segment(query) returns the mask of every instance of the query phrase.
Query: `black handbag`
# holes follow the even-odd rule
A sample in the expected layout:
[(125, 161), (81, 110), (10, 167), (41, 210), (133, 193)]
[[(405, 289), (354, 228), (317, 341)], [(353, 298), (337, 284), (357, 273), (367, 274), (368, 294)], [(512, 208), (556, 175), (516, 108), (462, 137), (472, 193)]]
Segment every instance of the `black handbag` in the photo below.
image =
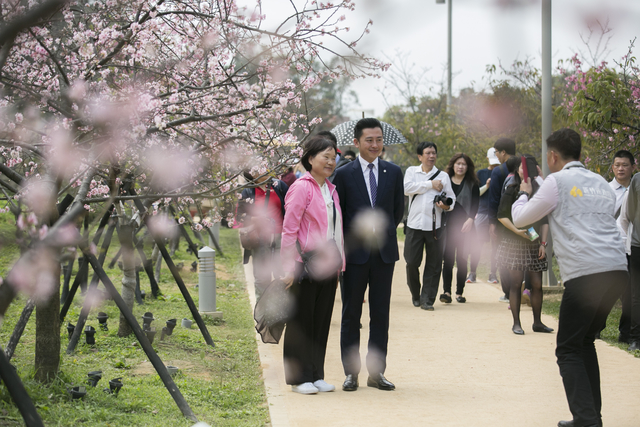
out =
[(281, 337), (286, 322), (293, 316), (295, 308), (295, 297), (286, 289), (286, 285), (282, 280), (276, 279), (267, 287), (256, 304), (254, 311), (254, 319), (256, 322), (255, 330), (261, 335), (262, 342), (277, 344)]

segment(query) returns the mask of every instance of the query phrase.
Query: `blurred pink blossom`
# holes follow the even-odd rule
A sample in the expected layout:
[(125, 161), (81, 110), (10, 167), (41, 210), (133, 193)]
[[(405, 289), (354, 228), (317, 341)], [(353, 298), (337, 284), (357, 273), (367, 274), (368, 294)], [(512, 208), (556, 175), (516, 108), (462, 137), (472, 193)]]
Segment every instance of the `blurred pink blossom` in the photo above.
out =
[(154, 236), (158, 236), (162, 238), (172, 238), (177, 235), (178, 231), (177, 227), (174, 220), (170, 218), (167, 214), (161, 213), (163, 214), (154, 215), (148, 219), (148, 226), (150, 231)]
[(23, 293), (38, 301), (43, 301), (49, 298), (55, 290), (56, 285), (59, 285), (59, 264), (55, 258), (53, 252), (45, 248), (39, 248), (28, 251), (18, 260), (9, 273), (8, 278), (9, 282), (14, 286), (16, 291)]
[(31, 178), (25, 186), (25, 193), (24, 200), (27, 205), (39, 218), (43, 218), (47, 216), (50, 210), (54, 208), (56, 200), (51, 192), (50, 186), (46, 183), (36, 178)]

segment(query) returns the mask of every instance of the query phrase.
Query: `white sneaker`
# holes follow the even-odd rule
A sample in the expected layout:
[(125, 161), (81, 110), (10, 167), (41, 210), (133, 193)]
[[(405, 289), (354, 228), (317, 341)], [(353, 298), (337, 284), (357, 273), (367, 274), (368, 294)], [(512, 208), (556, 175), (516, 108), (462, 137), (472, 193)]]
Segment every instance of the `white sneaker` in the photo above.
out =
[(297, 385), (292, 385), (292, 391), (297, 393), (304, 394), (317, 394), (319, 390), (311, 382), (308, 382)]
[(499, 298), (499, 302), (503, 302), (508, 303), (509, 301), (509, 299), (503, 295)]
[(319, 392), (330, 392), (335, 390), (335, 386), (327, 383), (322, 379), (315, 381), (312, 386), (315, 386)]

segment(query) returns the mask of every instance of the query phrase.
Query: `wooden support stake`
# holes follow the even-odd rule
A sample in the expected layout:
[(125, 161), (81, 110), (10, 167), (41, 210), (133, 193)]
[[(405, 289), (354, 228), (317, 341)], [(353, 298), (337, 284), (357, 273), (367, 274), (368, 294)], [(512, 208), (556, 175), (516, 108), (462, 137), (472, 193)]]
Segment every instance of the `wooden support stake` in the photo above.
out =
[(156, 298), (161, 295), (158, 284), (155, 277), (151, 260), (147, 258), (143, 247), (144, 239), (138, 240), (134, 234), (133, 239), (133, 243), (139, 254), (141, 261), (143, 267), (149, 279), (153, 298)]
[[(77, 274), (61, 309), (60, 316), (60, 322), (63, 323), (67, 313), (74, 298), (80, 284), (88, 275), (88, 262), (83, 258), (79, 260), (79, 269)], [(97, 230), (92, 241), (96, 245), (99, 243), (102, 233), (108, 222), (111, 216), (114, 207), (112, 204), (102, 217)]]
[(20, 339), (35, 307), (35, 302), (31, 299), (29, 299), (26, 304), (23, 310), (19, 319), (14, 328), (14, 330), (6, 347), (5, 352), (7, 359), (11, 360)]
[[(84, 326), (92, 307), (92, 298), (85, 298), (81, 312), (76, 324), (74, 331), (69, 341), (66, 351), (68, 355), (73, 353), (81, 335), (84, 331)], [(102, 266), (106, 258), (106, 255), (112, 239), (113, 233), (116, 227), (117, 220), (114, 220), (109, 226), (106, 233), (101, 247), (101, 251), (99, 257), (100, 266)], [(88, 293), (96, 289), (100, 280), (98, 275), (94, 270), (94, 274), (90, 284)]]
[(120, 257), (122, 252), (122, 248), (120, 248), (112, 259), (109, 264), (109, 268), (111, 269), (114, 268), (117, 262)]
[[(178, 270), (170, 256), (165, 246), (162, 238), (153, 235), (156, 244), (164, 260), (172, 274), (190, 310), (192, 315), (198, 326), (207, 344), (215, 348), (215, 345), (202, 318), (195, 305), (183, 280), (180, 275)], [(141, 216), (147, 211), (140, 200), (133, 200)], [(130, 190), (131, 195), (136, 196), (135, 191)], [(147, 221), (149, 217), (145, 215), (145, 221)]]
[(141, 346), (169, 392), (184, 416), (193, 422), (197, 422), (198, 420), (169, 374), (164, 364), (153, 348), (140, 326), (104, 270), (101, 264), (98, 260), (88, 249), (85, 242), (81, 247), (82, 252), (105, 287), (129, 324)]
[(43, 422), (38, 413), (20, 378), (9, 361), (4, 352), (0, 348), (0, 376), (5, 384), (12, 398), (19, 410), (27, 427), (44, 427)]
[[(185, 227), (184, 224), (180, 224), (177, 218), (175, 220), (178, 225), (181, 234), (185, 239), (194, 256), (198, 259), (198, 247), (194, 244)], [(176, 212), (173, 206), (169, 205), (169, 210), (171, 214), (171, 215), (175, 216)]]

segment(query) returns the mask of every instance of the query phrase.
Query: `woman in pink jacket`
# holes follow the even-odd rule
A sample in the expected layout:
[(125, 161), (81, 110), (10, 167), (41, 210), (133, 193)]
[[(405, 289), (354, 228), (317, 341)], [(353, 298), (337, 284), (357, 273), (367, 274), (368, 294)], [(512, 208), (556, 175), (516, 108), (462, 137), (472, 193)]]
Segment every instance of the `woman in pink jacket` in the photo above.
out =
[[(325, 137), (317, 136), (306, 141), (301, 162), (307, 172), (292, 184), (286, 196), (281, 248), (281, 258), (283, 263), (284, 281), (296, 300), (296, 311), (286, 325), (283, 347), (286, 383), (291, 385), (294, 392), (309, 394), (333, 391), (336, 387), (324, 382), (324, 361), (339, 272), (344, 269), (344, 256), (341, 213), (339, 200), (333, 184), (327, 180), (335, 168), (336, 144)], [(314, 255), (308, 269), (304, 268), (302, 259)]]

